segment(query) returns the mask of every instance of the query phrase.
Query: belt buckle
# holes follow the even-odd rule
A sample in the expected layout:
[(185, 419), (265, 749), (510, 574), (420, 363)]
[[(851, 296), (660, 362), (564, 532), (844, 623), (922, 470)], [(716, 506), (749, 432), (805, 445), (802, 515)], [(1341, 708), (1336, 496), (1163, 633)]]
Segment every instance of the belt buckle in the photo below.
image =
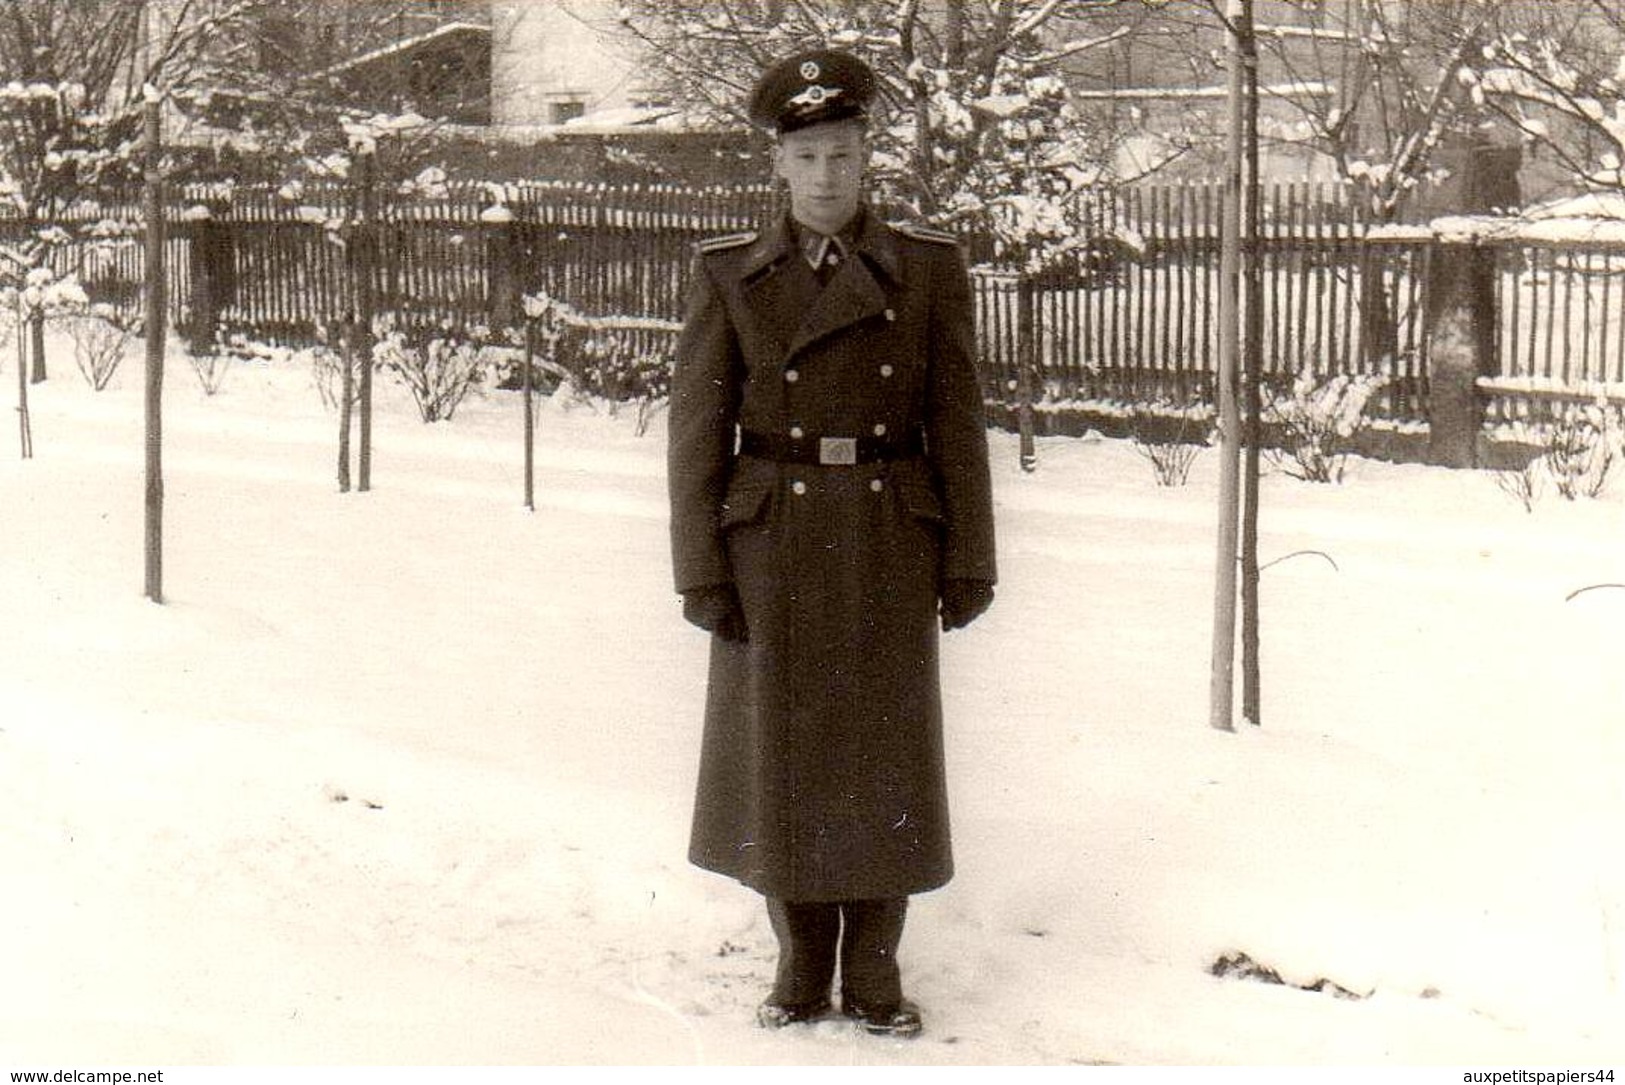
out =
[(857, 465), (857, 439), (852, 437), (822, 437), (819, 441), (819, 464), (824, 465)]

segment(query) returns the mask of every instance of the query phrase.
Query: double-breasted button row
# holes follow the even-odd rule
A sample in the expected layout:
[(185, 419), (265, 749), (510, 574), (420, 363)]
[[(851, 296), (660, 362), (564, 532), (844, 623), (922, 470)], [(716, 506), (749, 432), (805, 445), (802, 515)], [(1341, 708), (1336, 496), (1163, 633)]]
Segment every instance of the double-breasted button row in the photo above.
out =
[[(791, 425), (788, 430), (788, 436), (794, 440), (799, 440), (805, 437), (805, 431), (803, 427), (799, 425)], [(878, 423), (873, 426), (872, 431), (875, 437), (884, 437), (888, 431), (888, 428), (885, 423)]]
[[(895, 374), (895, 367), (889, 363), (882, 363), (877, 370), (882, 378), (890, 378)], [(799, 370), (792, 368), (786, 370), (783, 375), (783, 379), (788, 383), (796, 383), (800, 378)]]
[[(792, 493), (798, 496), (805, 495), (807, 488), (805, 481), (797, 479), (792, 481), (790, 486)], [(878, 477), (869, 481), (869, 487), (872, 491), (877, 493), (882, 492), (884, 488), (884, 481)]]

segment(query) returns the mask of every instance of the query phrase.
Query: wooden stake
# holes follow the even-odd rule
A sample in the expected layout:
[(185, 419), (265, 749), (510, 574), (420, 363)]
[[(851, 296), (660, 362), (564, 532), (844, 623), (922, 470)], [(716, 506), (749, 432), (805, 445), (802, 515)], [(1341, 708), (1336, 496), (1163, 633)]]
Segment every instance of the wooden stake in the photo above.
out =
[(355, 381), (354, 370), (358, 332), (352, 319), (346, 319), (341, 335), (340, 352), (341, 378), (340, 401), (340, 420), (337, 474), (340, 493), (348, 493), (351, 488), (351, 438), (355, 396)]
[(534, 511), (534, 439), (535, 425), (533, 400), (534, 388), (533, 370), (535, 354), (536, 320), (528, 317), (525, 326), (525, 354), (523, 384), (524, 433), (524, 505), (527, 510)]
[(1262, 725), (1260, 601), (1260, 575), (1258, 545), (1260, 504), (1262, 421), (1262, 284), (1260, 260), (1261, 197), (1258, 158), (1258, 64), (1251, 0), (1242, 0), (1236, 31), (1242, 69), (1243, 119), (1242, 127), (1244, 212), (1241, 221), (1243, 315), (1242, 319), (1241, 360), (1245, 424), (1240, 568), (1241, 596), (1242, 719), (1254, 725)]
[(25, 322), (22, 295), (19, 290), (16, 304), (17, 314), (16, 332), (18, 375), (18, 385), (17, 410), (19, 419), (21, 459), (32, 459), (33, 451), (28, 396), (27, 363), (26, 342), (24, 332)]
[(144, 110), (146, 250), (146, 309), (145, 314), (146, 366), (145, 597), (156, 603), (163, 603), (162, 562), (162, 529), (164, 490), (162, 474), (162, 392), (165, 344), (166, 282), (161, 160), (161, 131), (160, 102), (150, 91)]
[(357, 322), (356, 351), (360, 367), (358, 404), (359, 416), (358, 489), (362, 492), (370, 491), (372, 448), (372, 386), (374, 326), (375, 308), (374, 277), (377, 264), (378, 232), (373, 174), (373, 159), (371, 153), (361, 153), (357, 159), (357, 182), (360, 186), (360, 220), (354, 241), (359, 247), (359, 277), (354, 285), (357, 302)]
[(1240, 422), (1237, 398), (1237, 360), (1239, 341), (1240, 206), (1242, 193), (1242, 98), (1240, 44), (1237, 29), (1244, 12), (1244, 0), (1228, 0), (1226, 19), (1230, 121), (1221, 216), (1221, 247), (1219, 341), (1217, 391), (1221, 449), (1221, 468), (1217, 535), (1210, 688), (1210, 725), (1218, 730), (1233, 731), (1234, 681), (1240, 466)]

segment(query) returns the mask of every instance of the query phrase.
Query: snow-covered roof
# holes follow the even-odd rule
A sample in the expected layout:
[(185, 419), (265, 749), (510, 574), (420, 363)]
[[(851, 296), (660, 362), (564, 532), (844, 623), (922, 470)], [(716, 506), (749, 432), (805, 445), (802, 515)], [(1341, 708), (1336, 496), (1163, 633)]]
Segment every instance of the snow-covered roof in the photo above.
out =
[(655, 126), (664, 127), (686, 127), (687, 118), (683, 111), (676, 107), (627, 106), (593, 111), (564, 122), (563, 127), (573, 131)]
[(462, 36), (482, 36), (489, 39), (491, 32), (490, 28), (479, 24), (463, 22), (447, 23), (420, 35), (399, 41), (331, 66), (319, 74), (325, 76), (334, 75), (353, 70), (389, 57), (407, 54), (436, 41)]
[[(1076, 90), (1071, 92), (1072, 98), (1090, 100), (1136, 99), (1141, 100), (1225, 99), (1230, 91), (1224, 85), (1197, 87), (1141, 87), (1100, 90)], [(1320, 81), (1294, 81), (1262, 85), (1258, 88), (1261, 97), (1293, 98), (1330, 97), (1337, 92), (1332, 84)]]
[[(1424, 241), (1432, 239), (1461, 243), (1508, 241), (1550, 245), (1580, 244), (1625, 245), (1625, 196), (1615, 198), (1584, 196), (1547, 204), (1518, 214), (1498, 215), (1449, 215), (1437, 217), (1424, 224), (1390, 224), (1376, 227), (1368, 232), (1366, 239), (1376, 241)], [(1608, 208), (1612, 213), (1596, 213), (1600, 208)]]
[(446, 136), (455, 136), (499, 143), (527, 144), (555, 139), (564, 136), (623, 135), (642, 136), (672, 133), (704, 133), (733, 132), (733, 129), (721, 128), (703, 118), (679, 109), (642, 110), (633, 107), (626, 109), (605, 109), (557, 124), (523, 123), (505, 123), (486, 125), (448, 124), (438, 126), (437, 131)]
[(1587, 193), (1575, 196), (1557, 198), (1531, 207), (1523, 211), (1522, 218), (1534, 221), (1581, 218), (1586, 219), (1625, 220), (1625, 191)]

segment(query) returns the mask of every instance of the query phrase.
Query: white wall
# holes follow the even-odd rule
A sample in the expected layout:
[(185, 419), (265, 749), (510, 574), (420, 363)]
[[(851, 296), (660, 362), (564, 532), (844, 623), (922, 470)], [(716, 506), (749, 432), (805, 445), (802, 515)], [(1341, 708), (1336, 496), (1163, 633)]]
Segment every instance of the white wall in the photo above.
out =
[(627, 51), (605, 27), (612, 28), (616, 4), (611, 0), (492, 0), (492, 38), (493, 122), (497, 124), (548, 124), (551, 104), (564, 98), (580, 97), (587, 112), (625, 107), (639, 83)]

